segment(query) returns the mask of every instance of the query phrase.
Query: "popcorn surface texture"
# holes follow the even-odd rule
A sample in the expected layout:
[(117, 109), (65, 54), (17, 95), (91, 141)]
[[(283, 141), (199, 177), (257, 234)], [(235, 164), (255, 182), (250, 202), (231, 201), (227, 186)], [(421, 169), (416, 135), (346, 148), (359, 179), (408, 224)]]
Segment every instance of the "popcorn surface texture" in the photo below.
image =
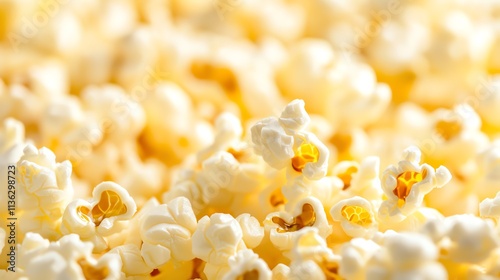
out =
[(180, 280), (388, 280), (500, 279), (500, 0), (347, 1), (337, 0), (0, 0), (0, 279), (115, 280), (169, 279)]

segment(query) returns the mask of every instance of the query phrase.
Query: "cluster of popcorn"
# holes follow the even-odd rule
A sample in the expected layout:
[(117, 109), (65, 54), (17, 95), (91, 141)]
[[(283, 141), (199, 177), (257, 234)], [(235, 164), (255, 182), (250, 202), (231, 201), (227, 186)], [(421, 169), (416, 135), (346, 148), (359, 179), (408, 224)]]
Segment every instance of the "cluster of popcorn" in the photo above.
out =
[[(114, 0), (77, 2), (57, 0), (0, 0), (0, 257), (0, 279), (248, 279), (271, 280), (300, 279), (500, 279), (500, 1), (417, 1), (233, 0)], [(15, 185), (15, 231), (8, 227), (8, 191)], [(9, 260), (11, 250), (16, 253), (15, 273)], [(15, 182), (8, 178), (8, 170), (15, 169)]]

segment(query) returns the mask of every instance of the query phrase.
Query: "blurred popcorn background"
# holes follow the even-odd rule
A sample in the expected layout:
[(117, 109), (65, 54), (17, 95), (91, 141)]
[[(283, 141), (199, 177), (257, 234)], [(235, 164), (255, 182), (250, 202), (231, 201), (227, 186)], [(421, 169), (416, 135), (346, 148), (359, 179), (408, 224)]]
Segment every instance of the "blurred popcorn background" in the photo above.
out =
[[(207, 227), (226, 216), (201, 217), (215, 213), (231, 214), (232, 223), (264, 225), (267, 214), (282, 209), (285, 199), (279, 188), (288, 181), (285, 170), (274, 170), (254, 153), (250, 128), (260, 119), (279, 115), (288, 103), (296, 99), (303, 100), (311, 121), (306, 130), (316, 135), (329, 151), (327, 176), (344, 179), (350, 174), (340, 162), (356, 162), (355, 170), (366, 168), (365, 158), (379, 157), (380, 174), (389, 164), (398, 164), (404, 149), (413, 144), (421, 150), (422, 161), (436, 169), (441, 165), (446, 166), (453, 177), (447, 186), (432, 191), (424, 198), (424, 204), (446, 216), (465, 213), (479, 215), (479, 203), (488, 198), (493, 199), (500, 187), (500, 1), (496, 0), (350, 0), (27, 0), (0, 0), (0, 161), (1, 173), (0, 218), (7, 219), (7, 165), (15, 164), (20, 173), (17, 186), (18, 216), (17, 243), (21, 244), (28, 232), (34, 232), (52, 243), (71, 233), (78, 233), (82, 240), (93, 242), (95, 258), (107, 252), (119, 251), (123, 259), (117, 269), (124, 276), (162, 277), (175, 271), (177, 279), (203, 278), (220, 279), (206, 275), (218, 265), (203, 259), (204, 252), (180, 256), (181, 249), (168, 251), (177, 263), (145, 259), (144, 269), (130, 270), (124, 257), (128, 244), (158, 244), (144, 237), (149, 229), (142, 231), (140, 216), (164, 202), (182, 208), (181, 195), (188, 198), (195, 214), (179, 222), (189, 238), (197, 236), (201, 222)], [(92, 190), (103, 181), (114, 181), (132, 197), (138, 210), (134, 217), (123, 218), (120, 230), (103, 231), (96, 221), (96, 240), (85, 235), (65, 217), (83, 206), (89, 213), (99, 199)], [(246, 234), (242, 228), (246, 246), (254, 250), (280, 280), (280, 262), (290, 266), (289, 255), (274, 248), (266, 235), (261, 245)], [(228, 156), (237, 171), (228, 175), (237, 181), (218, 186), (216, 195), (203, 184), (219, 179), (220, 165)], [(330, 249), (351, 239), (350, 233), (334, 234), (325, 241)], [(255, 259), (251, 252), (239, 251), (231, 265), (242, 265), (238, 260)], [(35, 255), (26, 255), (26, 263), (17, 264), (27, 275), (36, 270), (28, 264)], [(7, 243), (0, 257), (0, 269), (7, 269)], [(52, 181), (39, 188), (22, 179)], [(386, 224), (378, 229), (409, 230), (405, 226)], [(322, 199), (326, 214), (336, 202)], [(302, 263), (286, 273), (303, 273)], [(334, 231), (343, 231), (327, 214)], [(450, 274), (451, 260), (441, 261)], [(130, 198), (120, 194), (121, 203)], [(93, 201), (87, 205), (75, 199)], [(481, 266), (486, 257), (474, 263)], [(253, 218), (239, 216), (249, 212)], [(29, 236), (32, 243), (39, 237)]]

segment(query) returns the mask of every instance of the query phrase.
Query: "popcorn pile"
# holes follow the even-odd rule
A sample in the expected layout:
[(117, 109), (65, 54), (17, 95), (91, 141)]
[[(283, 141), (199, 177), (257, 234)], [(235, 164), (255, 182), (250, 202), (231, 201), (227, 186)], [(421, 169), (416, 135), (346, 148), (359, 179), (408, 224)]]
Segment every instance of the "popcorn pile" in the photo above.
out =
[[(500, 279), (500, 1), (444, 1), (238, 0), (92, 0), (83, 2), (55, 0), (0, 0), (0, 279), (388, 279)], [(14, 184), (16, 231), (9, 229), (8, 192)], [(15, 184), (7, 175), (15, 167)]]

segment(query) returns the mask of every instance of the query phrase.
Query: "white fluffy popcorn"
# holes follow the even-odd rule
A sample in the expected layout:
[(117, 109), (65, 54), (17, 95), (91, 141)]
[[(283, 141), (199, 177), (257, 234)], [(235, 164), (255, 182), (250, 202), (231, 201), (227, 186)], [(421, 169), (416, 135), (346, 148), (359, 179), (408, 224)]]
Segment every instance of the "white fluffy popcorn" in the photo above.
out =
[(481, 217), (488, 218), (492, 218), (496, 219), (500, 218), (500, 192), (498, 192), (496, 196), (493, 198), (487, 198), (482, 201), (479, 206), (479, 214)]
[(500, 158), (500, 140), (495, 140), (483, 151), (477, 156), (476, 160), (478, 167), (478, 173), (476, 177), (472, 182), (474, 187), (473, 192), (477, 195), (479, 199), (484, 199), (494, 197), (500, 190), (498, 186), (498, 182), (500, 182), (500, 178), (498, 175), (500, 170), (500, 166), (499, 162)]
[(444, 235), (439, 244), (443, 257), (454, 262), (464, 262), (477, 264), (487, 259), (490, 255), (500, 243), (500, 241), (491, 221), (483, 220), (472, 215), (457, 215), (446, 218), (444, 223), (445, 229)]
[(254, 146), (255, 153), (262, 156), (265, 161), (271, 166), (277, 169), (282, 169), (289, 163), (289, 159), (293, 157), (294, 153), (293, 148), (294, 138), (286, 133), (284, 129), (280, 124), (278, 119), (272, 117), (260, 121), (253, 126), (252, 127), (252, 139)]
[(243, 239), (245, 243), (248, 248), (254, 248), (258, 246), (261, 242), (264, 236), (264, 229), (256, 218), (247, 213), (244, 213), (235, 218), (239, 223), (243, 233)]
[(339, 201), (337, 204), (330, 209), (330, 213), (333, 219), (340, 222), (343, 229), (349, 236), (356, 237), (362, 237), (369, 238), (377, 232), (378, 226), (377, 220), (373, 206), (371, 203), (362, 197), (356, 196), (351, 198)]
[(318, 234), (318, 229), (316, 228), (310, 227), (303, 230), (295, 236), (293, 240), (294, 244), (294, 248), (291, 253), (290, 274), (287, 276), (292, 279), (298, 278), (299, 279), (335, 279), (339, 277), (338, 272), (340, 257), (334, 254), (332, 250), (328, 248), (325, 239)]
[(419, 279), (447, 279), (447, 273), (445, 269), (437, 260), (439, 254), (438, 249), (428, 237), (413, 233), (398, 233), (390, 231), (384, 234), (383, 240), (380, 249), (372, 255), (366, 266), (366, 272), (365, 276), (371, 279), (408, 279), (408, 277), (416, 277)]
[(71, 233), (77, 233), (85, 240), (94, 241), (95, 250), (100, 252), (107, 248), (107, 244), (103, 237), (122, 231), (135, 213), (137, 209), (134, 201), (127, 191), (117, 184), (112, 182), (102, 182), (93, 189), (92, 196), (93, 198), (89, 201), (78, 199), (71, 202), (65, 210), (61, 227), (61, 231), (66, 234)]
[(17, 167), (18, 173), (17, 182), (19, 205), (25, 212), (23, 216), (24, 221), (20, 223), (20, 231), (25, 233), (31, 231), (36, 231), (48, 238), (56, 238), (60, 236), (58, 228), (65, 208), (71, 200), (73, 196), (73, 189), (71, 179), (72, 168), (70, 161), (65, 161), (57, 164), (55, 156), (48, 148), (42, 148), (38, 150), (33, 145), (27, 145), (23, 151), (23, 155), (19, 160)]
[(306, 197), (296, 203), (290, 212), (278, 212), (268, 214), (264, 222), (264, 227), (270, 234), (270, 239), (274, 246), (283, 251), (286, 252), (290, 251), (293, 247), (293, 238), (298, 235), (301, 229), (309, 227), (313, 227), (318, 229), (318, 235), (325, 239), (331, 232), (333, 228), (329, 224), (324, 209), (321, 203), (318, 199), (311, 197)]
[(372, 257), (381, 247), (376, 243), (374, 241), (362, 238), (354, 238), (349, 242), (343, 245), (341, 249), (340, 254), (341, 258), (339, 262), (339, 275), (344, 278), (349, 279), (365, 279), (366, 271), (366, 264)]
[(193, 253), (195, 257), (199, 258), (212, 265), (221, 266), (227, 264), (227, 260), (232, 256), (233, 256), (240, 250), (247, 249), (243, 237), (243, 232), (237, 220), (228, 214), (216, 213), (209, 217), (205, 216), (198, 221), (198, 225), (192, 237), (193, 243)]
[(302, 130), (311, 121), (304, 108), (304, 102), (301, 100), (294, 100), (285, 107), (280, 118), (271, 117), (262, 120), (253, 125), (251, 129), (252, 139), (254, 146), (255, 153), (262, 156), (264, 160), (271, 166), (277, 169), (287, 168), (287, 171), (293, 174), (292, 176), (302, 175), (306, 178), (312, 180), (318, 180), (325, 176), (328, 169), (329, 151), (325, 145), (313, 134)]
[(421, 206), (425, 195), (435, 188), (440, 188), (451, 180), (451, 175), (446, 167), (440, 166), (436, 170), (427, 164), (420, 164), (421, 156), (421, 152), (417, 147), (411, 146), (403, 152), (402, 160), (398, 162), (397, 166), (391, 165), (384, 172), (382, 178), (382, 188), (387, 198), (381, 205), (379, 209), (378, 214), (381, 220), (387, 219), (395, 221), (401, 221), (407, 216), (411, 214)]
[(191, 238), (196, 228), (197, 222), (189, 201), (184, 197), (179, 197), (165, 204), (159, 205), (148, 210), (142, 217), (140, 221), (140, 233), (142, 241), (141, 253), (147, 265), (152, 268), (157, 268), (161, 266), (172, 259), (179, 261), (187, 261), (194, 258), (192, 251), (192, 242)]
[(92, 243), (88, 242), (81, 242), (77, 234), (72, 234), (64, 236), (56, 242), (50, 242), (37, 234), (31, 233), (27, 233), (23, 242), (20, 246), (20, 257), (19, 268), (22, 270), (21, 275), (25, 275), (29, 279), (33, 278), (62, 279), (87, 279), (91, 278), (108, 279), (120, 279), (122, 276), (121, 268), (122, 264), (121, 260), (116, 256), (111, 254), (106, 254), (96, 260), (92, 255)]
[(280, 125), (284, 128), (287, 134), (292, 135), (296, 132), (304, 129), (310, 122), (310, 118), (308, 114), (305, 109), (305, 101), (297, 99), (289, 103), (282, 112), (279, 118)]
[(235, 256), (231, 256), (228, 260), (229, 270), (222, 279), (225, 280), (230, 280), (242, 278), (244, 279), (253, 277), (253, 279), (262, 280), (271, 280), (272, 273), (267, 264), (254, 253), (250, 250), (239, 250)]

